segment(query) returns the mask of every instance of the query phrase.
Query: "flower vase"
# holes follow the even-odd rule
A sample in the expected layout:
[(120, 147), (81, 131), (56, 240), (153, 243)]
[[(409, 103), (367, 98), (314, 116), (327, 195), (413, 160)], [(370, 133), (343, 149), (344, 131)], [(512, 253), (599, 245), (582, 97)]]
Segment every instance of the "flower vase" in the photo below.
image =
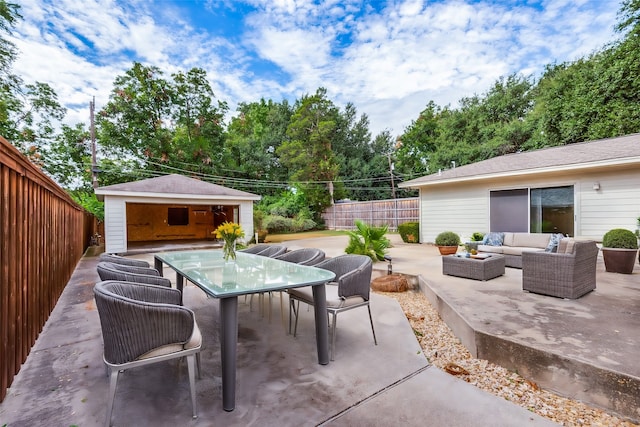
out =
[(236, 258), (236, 244), (235, 240), (233, 241), (225, 241), (223, 247), (223, 257), (226, 263), (227, 262), (235, 262)]

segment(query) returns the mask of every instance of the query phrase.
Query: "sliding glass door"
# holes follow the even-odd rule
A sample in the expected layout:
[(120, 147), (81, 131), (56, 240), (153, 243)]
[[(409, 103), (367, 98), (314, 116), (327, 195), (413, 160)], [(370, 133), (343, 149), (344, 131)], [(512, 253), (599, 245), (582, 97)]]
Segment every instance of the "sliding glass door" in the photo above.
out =
[(490, 191), (490, 231), (546, 233), (561, 233), (570, 236), (574, 236), (574, 186), (561, 186), (563, 187), (529, 188), (495, 191)]

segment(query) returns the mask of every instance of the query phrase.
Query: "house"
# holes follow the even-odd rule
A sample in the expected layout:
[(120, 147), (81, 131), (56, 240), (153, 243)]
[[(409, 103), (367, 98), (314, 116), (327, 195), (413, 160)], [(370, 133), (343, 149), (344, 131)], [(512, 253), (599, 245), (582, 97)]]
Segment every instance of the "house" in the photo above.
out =
[(164, 240), (190, 240), (215, 239), (213, 233), (217, 226), (226, 221), (238, 222), (245, 232), (245, 238), (250, 239), (253, 234), (253, 202), (260, 200), (260, 196), (176, 174), (172, 174), (155, 178), (101, 187), (95, 190), (96, 196), (105, 202), (105, 251), (109, 253), (126, 253), (129, 242), (142, 242)]
[(506, 155), (442, 171), (402, 183), (398, 187), (419, 189), (421, 242), (433, 242), (438, 233), (447, 230), (457, 232), (464, 241), (474, 232), (502, 231), (519, 232), (560, 232), (566, 235), (600, 241), (608, 229), (619, 228), (635, 230), (640, 212), (640, 133), (625, 136), (580, 143)]

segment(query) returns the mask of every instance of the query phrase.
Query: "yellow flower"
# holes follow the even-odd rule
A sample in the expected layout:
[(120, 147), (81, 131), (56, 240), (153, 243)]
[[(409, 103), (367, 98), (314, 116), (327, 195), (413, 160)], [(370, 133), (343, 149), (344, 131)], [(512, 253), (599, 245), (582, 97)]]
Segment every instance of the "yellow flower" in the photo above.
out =
[(244, 232), (239, 224), (231, 222), (225, 222), (216, 228), (215, 234), (217, 238), (222, 239), (226, 241), (231, 242), (235, 241), (237, 238), (244, 237)]

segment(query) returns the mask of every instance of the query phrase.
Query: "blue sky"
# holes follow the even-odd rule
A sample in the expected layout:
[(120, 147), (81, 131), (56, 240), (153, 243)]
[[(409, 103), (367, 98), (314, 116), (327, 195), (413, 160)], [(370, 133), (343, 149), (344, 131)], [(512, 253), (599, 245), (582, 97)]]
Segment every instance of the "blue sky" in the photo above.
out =
[(438, 104), (455, 106), (462, 97), (485, 93), (499, 77), (515, 73), (539, 77), (547, 64), (571, 61), (602, 48), (618, 36), (614, 31), (620, 0), (434, 0), (430, 1), (288, 0), (22, 0), (21, 20), (13, 38), (21, 53), (13, 68), (26, 81), (49, 82), (68, 109), (68, 123), (88, 122), (88, 106), (93, 96), (99, 109), (107, 102), (115, 78), (131, 68), (133, 61), (158, 67), (168, 74), (196, 67), (206, 70), (217, 98), (228, 103), (233, 114), (238, 103), (268, 99), (293, 101), (324, 86), (330, 99), (342, 107), (350, 101), (370, 119), (373, 136), (384, 129), (399, 136), (431, 99)]

